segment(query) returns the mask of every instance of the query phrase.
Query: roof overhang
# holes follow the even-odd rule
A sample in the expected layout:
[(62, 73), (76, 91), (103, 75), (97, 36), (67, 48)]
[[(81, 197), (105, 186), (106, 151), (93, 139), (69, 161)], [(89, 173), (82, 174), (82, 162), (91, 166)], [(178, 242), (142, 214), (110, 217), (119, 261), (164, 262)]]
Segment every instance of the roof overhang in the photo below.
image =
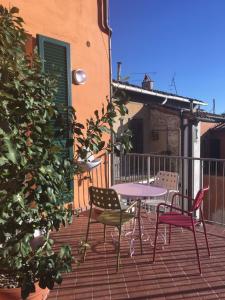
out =
[(184, 111), (184, 116), (190, 119), (194, 120), (198, 122), (216, 123), (225, 123), (225, 117), (222, 115), (209, 113), (205, 111), (201, 111), (191, 112), (186, 111), (185, 113)]
[(112, 82), (112, 86), (113, 86), (120, 89), (131, 91), (143, 94), (145, 94), (162, 98), (167, 99), (174, 100), (186, 103), (191, 103), (191, 102), (195, 105), (200, 105), (207, 106), (207, 103), (200, 101), (194, 99), (192, 100), (188, 98), (177, 96), (171, 95), (167, 95), (163, 93), (147, 90), (140, 87), (135, 87), (121, 83), (116, 82)]

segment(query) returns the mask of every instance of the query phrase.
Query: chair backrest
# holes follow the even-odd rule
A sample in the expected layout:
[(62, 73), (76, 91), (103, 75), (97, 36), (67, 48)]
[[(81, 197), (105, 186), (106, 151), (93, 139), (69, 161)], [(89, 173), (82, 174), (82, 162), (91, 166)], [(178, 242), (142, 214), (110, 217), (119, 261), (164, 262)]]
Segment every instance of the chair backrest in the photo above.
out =
[(102, 188), (91, 186), (90, 188), (89, 186), (89, 191), (91, 204), (92, 204), (97, 207), (104, 209), (121, 209), (121, 207), (119, 199), (117, 194), (115, 190), (106, 188)]
[(191, 212), (196, 211), (201, 205), (204, 198), (204, 196), (206, 192), (207, 191), (209, 190), (209, 186), (206, 187), (201, 189), (200, 189), (196, 195), (196, 196), (191, 209)]
[(158, 186), (166, 188), (168, 190), (178, 190), (179, 175), (175, 172), (161, 171), (159, 171), (156, 176), (155, 180), (153, 184), (154, 186)]

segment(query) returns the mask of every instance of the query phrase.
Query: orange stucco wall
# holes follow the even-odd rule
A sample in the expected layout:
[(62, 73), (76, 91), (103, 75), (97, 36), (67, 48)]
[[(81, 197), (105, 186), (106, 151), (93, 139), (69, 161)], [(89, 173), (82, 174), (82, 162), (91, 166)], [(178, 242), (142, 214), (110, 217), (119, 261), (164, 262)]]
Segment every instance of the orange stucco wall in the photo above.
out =
[[(0, 0), (0, 4), (8, 7), (17, 6), (20, 10), (19, 15), (24, 19), (27, 32), (34, 38), (38, 34), (64, 41), (69, 43), (71, 48), (71, 70), (79, 68), (85, 70), (88, 79), (85, 85), (72, 85), (72, 103), (76, 110), (79, 121), (83, 122), (86, 118), (91, 116), (96, 108), (100, 108), (105, 101), (106, 97), (109, 96), (110, 85), (109, 51), (108, 42), (109, 36), (100, 29), (98, 21), (99, 16), (98, 1), (96, 0), (29, 0)], [(75, 206), (86, 202), (87, 192), (86, 183), (78, 183), (75, 179)]]

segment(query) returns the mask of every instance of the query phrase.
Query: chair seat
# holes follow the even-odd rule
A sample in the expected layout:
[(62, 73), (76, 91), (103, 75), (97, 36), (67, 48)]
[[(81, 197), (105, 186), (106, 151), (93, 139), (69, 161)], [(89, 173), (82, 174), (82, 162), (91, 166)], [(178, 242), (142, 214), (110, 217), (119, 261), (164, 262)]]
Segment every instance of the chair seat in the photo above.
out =
[[(98, 216), (97, 221), (106, 225), (113, 226), (114, 226), (118, 227), (120, 223), (120, 211), (105, 211), (100, 215)], [(133, 218), (134, 218), (134, 214), (133, 213), (123, 212), (122, 215), (122, 220), (121, 224), (123, 224), (127, 222)]]
[(96, 208), (93, 208), (91, 216), (91, 219), (96, 220), (97, 220), (97, 219), (101, 213), (102, 214), (104, 211), (104, 210)]
[[(159, 223), (162, 223), (176, 226), (181, 227), (189, 228), (192, 227), (191, 216), (184, 215), (180, 213), (174, 212), (167, 212), (160, 216), (159, 217)], [(197, 221), (193, 219), (194, 224), (195, 226), (198, 222)]]
[[(166, 203), (166, 202), (165, 198), (158, 198), (156, 199), (149, 199), (145, 200), (144, 205), (145, 208), (147, 212), (154, 212), (155, 214), (158, 204), (161, 203)], [(160, 211), (163, 212), (166, 210), (164, 208), (160, 208)]]
[(158, 198), (158, 197), (155, 199), (149, 199), (145, 200), (145, 203), (149, 206), (156, 206), (160, 203), (162, 203), (166, 202), (165, 198)]

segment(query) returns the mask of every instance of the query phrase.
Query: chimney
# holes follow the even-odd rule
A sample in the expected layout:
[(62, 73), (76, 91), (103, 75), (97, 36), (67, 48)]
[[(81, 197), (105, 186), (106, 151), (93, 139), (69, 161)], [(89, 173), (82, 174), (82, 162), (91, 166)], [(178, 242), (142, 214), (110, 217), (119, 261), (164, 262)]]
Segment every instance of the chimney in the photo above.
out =
[(117, 62), (117, 81), (120, 81), (121, 79), (121, 66), (122, 62)]
[(153, 90), (153, 85), (154, 81), (152, 80), (151, 79), (146, 73), (142, 82), (142, 88), (145, 89), (149, 90)]

